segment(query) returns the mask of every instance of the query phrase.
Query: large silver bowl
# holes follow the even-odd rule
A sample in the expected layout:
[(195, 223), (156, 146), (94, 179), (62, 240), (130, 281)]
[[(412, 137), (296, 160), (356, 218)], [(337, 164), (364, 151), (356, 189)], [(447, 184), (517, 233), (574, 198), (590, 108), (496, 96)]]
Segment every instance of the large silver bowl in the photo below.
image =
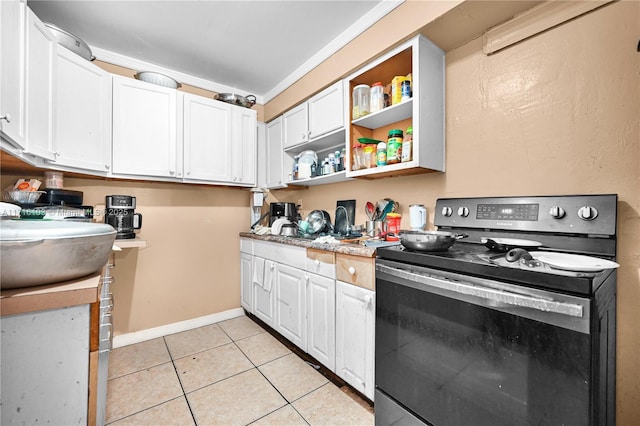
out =
[(2, 220), (0, 224), (0, 288), (5, 289), (20, 288), (61, 282), (89, 275), (98, 271), (106, 264), (112, 249), (116, 234), (115, 228), (105, 224), (68, 221), (30, 220)]

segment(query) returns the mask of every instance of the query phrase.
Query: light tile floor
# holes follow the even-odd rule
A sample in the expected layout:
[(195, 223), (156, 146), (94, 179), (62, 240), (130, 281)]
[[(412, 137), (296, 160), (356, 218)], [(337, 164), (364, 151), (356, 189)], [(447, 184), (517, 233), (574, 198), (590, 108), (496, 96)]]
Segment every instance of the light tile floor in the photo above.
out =
[(135, 425), (278, 425), (369, 426), (374, 424), (373, 410), (346, 387), (340, 389), (248, 317), (242, 317), (113, 350), (110, 355), (106, 423), (114, 426)]

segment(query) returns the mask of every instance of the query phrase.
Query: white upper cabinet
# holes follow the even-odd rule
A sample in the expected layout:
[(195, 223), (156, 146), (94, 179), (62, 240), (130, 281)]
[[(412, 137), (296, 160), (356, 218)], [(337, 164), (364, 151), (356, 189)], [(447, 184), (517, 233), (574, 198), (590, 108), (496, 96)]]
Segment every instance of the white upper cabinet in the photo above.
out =
[(285, 149), (299, 145), (308, 141), (309, 140), (308, 121), (308, 103), (303, 103), (283, 114), (283, 146)]
[(26, 105), (25, 82), (26, 73), (25, 69), (26, 35), (26, 2), (17, 0), (2, 0), (0, 6), (0, 132), (4, 138), (20, 149), (25, 147)]
[(184, 171), (185, 179), (228, 182), (232, 180), (231, 149), (231, 129), (232, 121), (230, 104), (190, 94), (184, 94), (184, 120), (183, 124), (184, 146)]
[(54, 165), (71, 167), (107, 173), (110, 169), (111, 157), (111, 75), (101, 68), (63, 47), (58, 45), (57, 54), (56, 138), (56, 155)]
[(255, 186), (257, 179), (257, 111), (247, 108), (234, 106), (232, 109), (232, 136), (231, 140), (232, 162), (232, 183), (253, 186)]
[(56, 57), (57, 44), (52, 33), (44, 25), (31, 10), (27, 9), (27, 16), (26, 39), (27, 44), (26, 55), (26, 140), (24, 152), (49, 160), (54, 160), (55, 113), (56, 80)]
[(309, 119), (308, 123), (309, 129), (309, 139), (312, 140), (335, 130), (343, 128), (344, 124), (344, 108), (343, 81), (341, 80), (309, 99), (308, 104), (308, 111)]
[(118, 174), (173, 178), (182, 176), (182, 169), (178, 154), (183, 151), (178, 147), (177, 128), (177, 97), (176, 90), (120, 76), (113, 76), (113, 106), (112, 151), (113, 173)]
[(280, 188), (285, 187), (283, 165), (283, 139), (282, 116), (266, 124), (265, 157), (260, 161), (265, 164), (266, 172), (266, 188)]

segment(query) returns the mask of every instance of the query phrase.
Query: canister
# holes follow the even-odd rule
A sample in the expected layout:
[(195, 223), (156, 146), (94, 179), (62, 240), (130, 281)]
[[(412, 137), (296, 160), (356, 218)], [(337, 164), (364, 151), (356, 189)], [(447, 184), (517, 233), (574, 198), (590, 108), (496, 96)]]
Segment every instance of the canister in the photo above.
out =
[(392, 79), (391, 90), (391, 104), (394, 105), (402, 102), (402, 82), (408, 80), (406, 76), (396, 76)]
[(370, 110), (370, 87), (365, 84), (361, 84), (354, 87), (353, 92), (353, 100), (352, 119), (354, 120), (369, 114)]
[[(388, 213), (385, 218), (385, 220), (387, 223), (387, 228), (388, 234), (386, 238), (387, 241), (396, 241), (399, 239), (399, 235), (401, 227), (401, 214), (397, 213)], [(394, 235), (388, 235), (392, 233)]]
[(377, 149), (376, 145), (372, 144), (366, 144), (363, 149), (364, 155), (365, 168), (372, 168), (376, 167), (376, 153)]
[(45, 181), (44, 188), (60, 189), (64, 188), (63, 187), (63, 173), (61, 172), (45, 171)]
[(395, 164), (401, 162), (402, 158), (403, 131), (398, 129), (393, 129), (388, 132), (387, 149), (387, 159), (386, 157), (387, 164)]
[(383, 109), (385, 105), (384, 104), (384, 90), (383, 86), (381, 82), (375, 82), (370, 89), (370, 111), (371, 113), (379, 111)]

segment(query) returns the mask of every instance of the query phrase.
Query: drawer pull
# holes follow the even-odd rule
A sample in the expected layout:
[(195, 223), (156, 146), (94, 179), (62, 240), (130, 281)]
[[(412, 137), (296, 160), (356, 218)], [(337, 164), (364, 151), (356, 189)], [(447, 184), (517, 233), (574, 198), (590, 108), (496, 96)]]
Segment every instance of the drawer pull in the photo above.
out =
[(355, 267), (352, 266), (348, 268), (348, 270), (349, 274), (354, 275), (355, 275), (356, 271)]
[(372, 302), (372, 296), (367, 294), (367, 295), (364, 296), (364, 300), (366, 305), (370, 305)]
[(315, 259), (315, 262), (314, 262), (316, 266), (320, 266), (320, 262), (321, 263), (318, 259)]

